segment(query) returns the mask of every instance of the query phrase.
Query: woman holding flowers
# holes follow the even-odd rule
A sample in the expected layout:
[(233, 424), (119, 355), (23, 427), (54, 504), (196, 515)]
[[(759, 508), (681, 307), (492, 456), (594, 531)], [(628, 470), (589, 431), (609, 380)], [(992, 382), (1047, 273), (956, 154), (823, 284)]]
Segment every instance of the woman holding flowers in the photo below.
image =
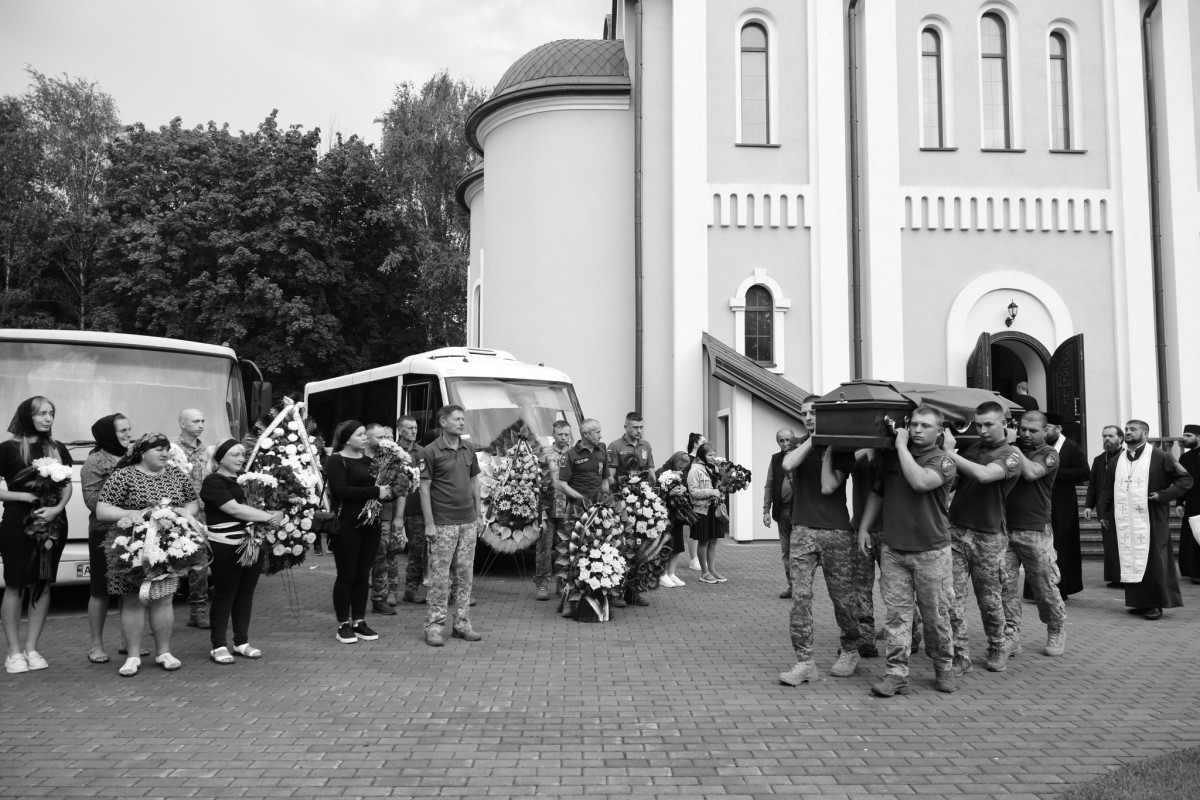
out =
[(366, 624), (365, 618), (370, 586), (370, 575), (380, 543), (381, 529), (378, 515), (363, 514), (370, 501), (387, 502), (394, 498), (388, 486), (379, 486), (371, 468), (371, 461), (365, 454), (369, 441), (364, 425), (356, 420), (347, 420), (337, 426), (333, 439), (333, 454), (326, 460), (325, 468), (332, 509), (338, 516), (339, 532), (331, 541), (336, 567), (336, 576), (333, 588), (333, 603), (338, 625), (336, 637), (341, 643), (355, 643), (358, 639), (377, 640), (379, 635)]
[(697, 553), (701, 566), (701, 582), (713, 584), (728, 580), (715, 571), (714, 563), (717, 543), (725, 534), (725, 523), (716, 518), (716, 507), (722, 500), (722, 493), (716, 489), (715, 451), (710, 443), (700, 445), (687, 475), (688, 489), (693, 502), (693, 511), (700, 520), (692, 528), (690, 537), (698, 542)]
[[(49, 584), (53, 582), (66, 538), (66, 517), (61, 513), (71, 496), (70, 467), (73, 463), (67, 448), (51, 437), (56, 408), (47, 398), (35, 395), (20, 404), (8, 428), (14, 437), (0, 444), (0, 471), (8, 488), (0, 494), (5, 509), (0, 524), (0, 556), (6, 588), (0, 608), (7, 648), (5, 664), (7, 673), (19, 673), (46, 668), (48, 664), (36, 649), (50, 604)], [(22, 649), (19, 629), (23, 596), (28, 590), (30, 597), (29, 616), (25, 642)]]
[[(230, 664), (234, 662), (226, 637), (231, 617), (234, 643), (233, 652), (248, 659), (261, 658), (262, 652), (248, 643), (248, 632), (254, 592), (262, 570), (262, 553), (248, 540), (250, 523), (266, 523), (276, 527), (284, 521), (285, 515), (282, 510), (270, 512), (247, 504), (245, 491), (237, 479), (246, 461), (245, 446), (229, 438), (217, 445), (212, 456), (212, 471), (203, 480), (200, 493), (204, 506), (208, 540), (212, 551), (211, 573), (214, 584), (210, 614), (210, 659), (217, 664)], [(247, 552), (247, 547), (254, 547), (253, 553)]]
[(104, 544), (110, 525), (97, 521), (96, 510), (101, 490), (132, 442), (131, 423), (124, 415), (117, 413), (100, 418), (90, 428), (96, 444), (81, 468), (81, 489), (85, 504), (89, 510), (89, 533), (90, 595), (88, 605), (88, 616), (92, 642), (87, 658), (93, 663), (107, 663), (109, 659), (103, 643), (103, 633), (109, 605), (107, 578), (107, 560)]
[[(199, 508), (196, 491), (190, 477), (177, 469), (168, 469), (171, 441), (162, 433), (148, 433), (136, 441), (121, 460), (101, 491), (96, 510), (97, 521), (112, 525), (126, 518), (141, 517), (146, 510), (157, 507), (165, 500), (176, 515), (193, 519)], [(119, 672), (126, 677), (136, 675), (142, 659), (132, 654), (140, 653), (142, 632), (146, 615), (139, 597), (140, 584), (110, 569), (108, 576), (108, 592), (122, 596), (121, 624), (129, 655)], [(170, 653), (170, 641), (174, 620), (172, 594), (148, 601), (150, 626), (156, 641), (157, 654), (155, 660), (164, 670), (171, 671), (178, 669), (182, 663)]]
[(690, 542), (690, 523), (679, 511), (684, 510), (691, 511), (691, 500), (685, 479), (691, 459), (690, 455), (683, 451), (676, 451), (657, 472), (658, 491), (671, 512), (671, 535), (670, 542), (671, 552), (660, 580), (659, 585), (664, 588), (682, 587), (687, 583), (677, 576), (678, 565), (686, 557), (685, 540)]

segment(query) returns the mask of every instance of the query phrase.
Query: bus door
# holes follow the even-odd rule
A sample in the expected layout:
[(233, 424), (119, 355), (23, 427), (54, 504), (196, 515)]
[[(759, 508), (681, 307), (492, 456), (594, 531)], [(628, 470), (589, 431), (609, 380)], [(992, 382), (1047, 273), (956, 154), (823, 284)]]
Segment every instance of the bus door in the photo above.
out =
[(402, 413), (414, 417), (418, 425), (417, 441), (424, 446), (437, 437), (436, 411), (443, 405), (442, 395), (438, 377), (434, 375), (410, 373), (403, 376), (403, 389), (401, 405)]

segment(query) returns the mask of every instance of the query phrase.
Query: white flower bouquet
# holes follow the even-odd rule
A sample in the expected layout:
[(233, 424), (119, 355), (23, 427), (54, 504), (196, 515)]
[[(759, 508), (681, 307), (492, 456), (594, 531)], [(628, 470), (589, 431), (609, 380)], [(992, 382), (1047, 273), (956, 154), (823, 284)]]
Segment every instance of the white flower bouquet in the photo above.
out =
[[(21, 486), (37, 498), (32, 510), (54, 507), (61, 503), (64, 489), (71, 481), (72, 469), (52, 456), (34, 459), (31, 464), (13, 477), (12, 484)], [(60, 513), (48, 520), (37, 516), (31, 512), (24, 520), (25, 533), (35, 541), (30, 561), (34, 569), (34, 580), (52, 582), (55, 578), (52, 559), (52, 551), (62, 536), (66, 521), (66, 513)]]
[(598, 621), (609, 621), (609, 595), (618, 591), (625, 579), (626, 561), (618, 546), (623, 528), (621, 520), (611, 508), (595, 503), (585, 511), (572, 528), (561, 532), (556, 565), (557, 576), (565, 587), (564, 605), (585, 601), (593, 610)]
[(538, 538), (541, 521), (541, 469), (538, 459), (525, 439), (520, 439), (499, 458), (489, 460), (488, 496), (484, 514), (487, 524), (482, 534), (484, 541), (499, 552), (510, 553), (522, 550)]
[(173, 586), (175, 581), (166, 581), (210, 562), (210, 556), (203, 528), (193, 517), (175, 512), (169, 498), (163, 498), (158, 506), (124, 518), (117, 522), (107, 538), (105, 545), (110, 573), (122, 577), (128, 582), (141, 584), (139, 595), (143, 602), (156, 595), (152, 584), (160, 582), (165, 586)]

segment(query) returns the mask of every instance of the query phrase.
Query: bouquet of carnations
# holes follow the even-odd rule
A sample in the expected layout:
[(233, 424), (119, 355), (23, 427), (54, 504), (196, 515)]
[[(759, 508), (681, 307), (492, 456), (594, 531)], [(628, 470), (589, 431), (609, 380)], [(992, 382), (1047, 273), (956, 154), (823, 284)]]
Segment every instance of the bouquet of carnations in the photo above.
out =
[(625, 559), (618, 547), (623, 526), (617, 514), (606, 505), (592, 504), (570, 529), (561, 531), (555, 572), (564, 587), (563, 608), (574, 608), (583, 599), (593, 610), (598, 621), (603, 622), (609, 619), (609, 595), (619, 590), (625, 579)]
[(518, 438), (517, 443), (507, 449), (504, 456), (490, 460), (492, 479), (490, 483), (485, 517), (487, 523), (481, 538), (499, 552), (511, 553), (523, 549), (539, 538), (541, 518), (541, 467), (527, 440)]
[(173, 467), (190, 478), (193, 470), (193, 465), (186, 453), (177, 442), (171, 442), (168, 457), (168, 466)]
[(286, 405), (270, 425), (265, 426), (255, 443), (247, 467), (249, 473), (268, 476), (277, 483), (261, 496), (262, 510), (285, 512), (284, 523), (262, 533), (261, 546), (265, 549), (266, 557), (263, 574), (271, 575), (303, 562), (308, 548), (317, 538), (313, 531), (314, 517), (321, 503), (320, 478), (316, 458), (318, 443), (307, 429), (306, 421), (301, 414), (302, 405), (292, 403), (285, 398)]
[[(376, 487), (390, 487), (394, 500), (406, 496), (415, 482), (419, 483), (420, 475), (409, 454), (398, 444), (391, 440), (381, 440), (376, 444), (377, 454), (371, 461), (370, 470), (376, 481)], [(378, 518), (384, 504), (376, 498), (366, 501), (359, 517), (363, 524), (371, 524)]]
[(690, 526), (697, 524), (697, 519), (683, 473), (675, 470), (666, 470), (658, 478), (658, 494), (665, 499), (670, 519), (674, 522)]
[(194, 518), (176, 512), (169, 498), (163, 498), (158, 506), (120, 519), (110, 532), (105, 543), (109, 572), (131, 583), (141, 583), (139, 598), (144, 601), (173, 592), (177, 577), (209, 563), (210, 557), (204, 530)]
[[(53, 507), (62, 502), (63, 489), (71, 482), (72, 469), (55, 458), (46, 457), (33, 460), (32, 464), (14, 476), (12, 483), (16, 485), (25, 482), (25, 489), (37, 498), (33, 506), (34, 510)], [(24, 519), (25, 531), (34, 541), (30, 565), (33, 569), (35, 581), (53, 582), (55, 577), (53, 569), (52, 552), (63, 533), (66, 523), (66, 516), (61, 512), (48, 521), (31, 513)]]
[(748, 487), (751, 481), (751, 471), (740, 465), (718, 456), (712, 456), (715, 466), (718, 478), (715, 488), (724, 494), (731, 494)]

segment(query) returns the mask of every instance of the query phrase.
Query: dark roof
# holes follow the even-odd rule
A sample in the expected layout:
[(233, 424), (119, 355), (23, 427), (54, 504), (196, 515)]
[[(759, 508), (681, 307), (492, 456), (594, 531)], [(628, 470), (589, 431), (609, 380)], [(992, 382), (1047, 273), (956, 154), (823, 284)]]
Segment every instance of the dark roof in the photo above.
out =
[(802, 401), (810, 392), (771, 372), (709, 334), (703, 333), (702, 345), (708, 356), (707, 362), (710, 375), (730, 385), (742, 388), (769, 405), (794, 418), (799, 418)]
[(483, 119), (505, 105), (535, 96), (558, 94), (628, 94), (631, 86), (623, 40), (568, 39), (551, 42), (535, 48), (520, 58), (506, 71), (489, 99), (474, 110), (467, 121), (467, 137), (474, 148), (482, 154), (482, 150), (475, 133)]

